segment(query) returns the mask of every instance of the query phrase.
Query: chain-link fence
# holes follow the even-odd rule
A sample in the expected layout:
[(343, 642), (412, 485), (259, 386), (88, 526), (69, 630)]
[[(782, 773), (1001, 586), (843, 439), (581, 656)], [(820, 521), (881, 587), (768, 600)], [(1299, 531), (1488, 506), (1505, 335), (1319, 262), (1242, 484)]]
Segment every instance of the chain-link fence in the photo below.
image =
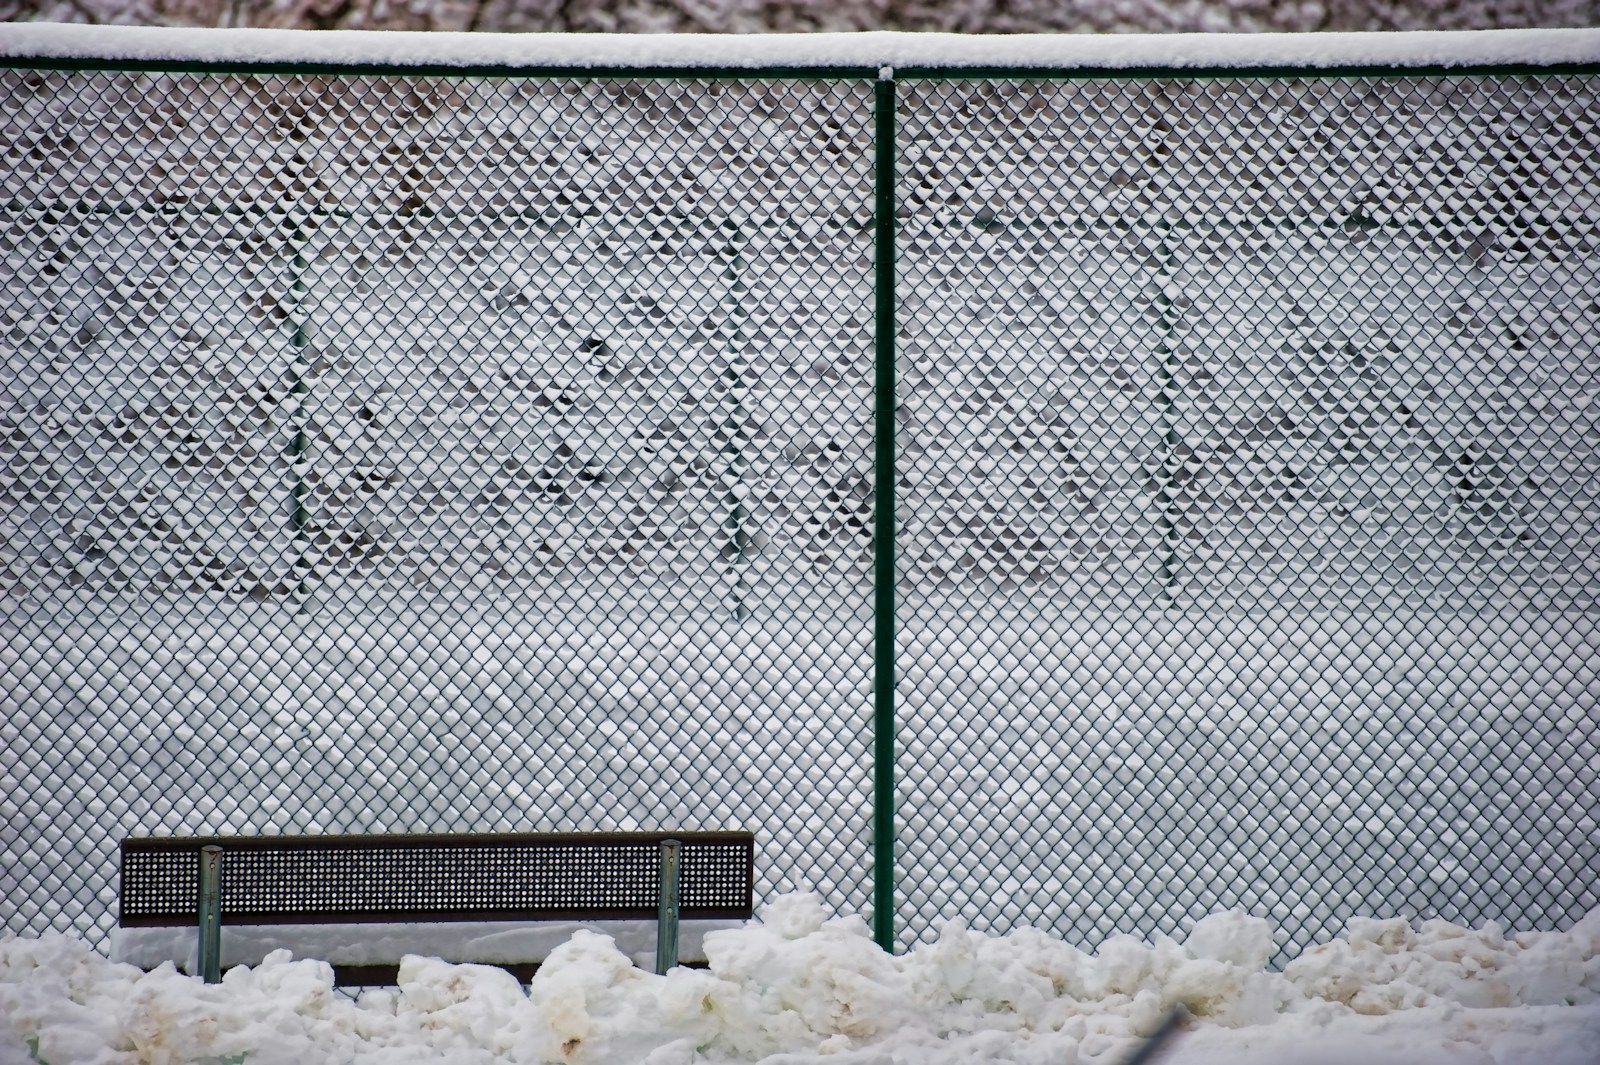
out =
[(1187, 917), (1234, 905), (1271, 917), (1294, 948), (1332, 935), (1357, 911), (1547, 926), (1596, 906), (1600, 867), (1600, 631), (1600, 408), (1600, 103), (1594, 78), (1267, 79), (918, 84), (904, 90), (901, 386), (904, 399), (900, 681), (904, 912), (920, 934), (930, 913), (957, 913), (990, 928), (1028, 921), (1095, 940), (1115, 930), (1173, 932)]
[[(4, 370), (0, 391), (4, 664), (0, 886), (8, 929), (103, 935), (114, 921), (115, 843), (123, 834), (741, 827), (758, 832), (758, 893), (813, 886), (836, 906), (870, 913), (873, 882), (875, 297), (874, 90), (871, 78), (438, 77), (17, 70), (0, 73)], [(1379, 912), (1552, 926), (1600, 903), (1597, 574), (1600, 563), (1600, 80), (1579, 76), (909, 79), (897, 83), (898, 306), (896, 916), (907, 944), (950, 915), (993, 930), (1033, 922), (1076, 940), (1162, 929), (1231, 904), (1275, 918), (1288, 948), (1331, 935), (1350, 913)]]

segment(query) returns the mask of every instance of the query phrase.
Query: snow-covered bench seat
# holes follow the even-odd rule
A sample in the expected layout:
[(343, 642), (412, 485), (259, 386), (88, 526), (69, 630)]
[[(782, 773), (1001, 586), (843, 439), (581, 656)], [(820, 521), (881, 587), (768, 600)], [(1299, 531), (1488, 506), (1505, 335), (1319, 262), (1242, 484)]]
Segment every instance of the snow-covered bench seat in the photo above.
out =
[(113, 958), (150, 968), (167, 961), (196, 972), (200, 851), (209, 844), (223, 848), (220, 887), (223, 965), (254, 964), (279, 947), (330, 962), (340, 984), (392, 983), (401, 955), (424, 954), (452, 961), (502, 965), (525, 980), (547, 953), (581, 927), (613, 935), (621, 949), (643, 964), (654, 958), (659, 882), (659, 846), (666, 839), (681, 841), (678, 913), (682, 920), (679, 958), (688, 964), (703, 959), (701, 940), (706, 931), (733, 926), (753, 915), (753, 837), (750, 832), (722, 832), (148, 837), (122, 840), (119, 926), (112, 938)]

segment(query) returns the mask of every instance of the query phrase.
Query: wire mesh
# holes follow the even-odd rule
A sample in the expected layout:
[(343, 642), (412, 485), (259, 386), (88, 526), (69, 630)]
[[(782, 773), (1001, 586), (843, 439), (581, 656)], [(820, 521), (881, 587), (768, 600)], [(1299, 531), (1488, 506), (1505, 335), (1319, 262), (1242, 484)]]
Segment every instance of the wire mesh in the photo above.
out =
[[(267, 76), (0, 72), (4, 374), (0, 384), (0, 594), (5, 650), (0, 737), (0, 883), (8, 929), (104, 935), (114, 919), (116, 842), (125, 834), (746, 828), (758, 834), (757, 895), (809, 885), (841, 909), (870, 910), (873, 282), (872, 86), (852, 81)], [(1273, 917), (1291, 951), (1364, 911), (1550, 927), (1600, 903), (1600, 746), (1595, 733), (1600, 358), (1600, 110), (1593, 77), (904, 80), (899, 83), (898, 878), (902, 945), (926, 938), (941, 915), (996, 931), (1031, 922), (1079, 941), (1166, 930), (1225, 905)]]
[(904, 940), (930, 937), (934, 913), (995, 930), (1031, 922), (1090, 943), (1114, 932), (1164, 933), (1217, 908), (1239, 906), (1274, 919), (1283, 951), (1333, 936), (1353, 912), (1546, 927), (1581, 916), (1597, 897), (1597, 566), (1600, 208), (1593, 79), (1478, 77), (910, 83), (902, 99), (900, 669)]
[(848, 83), (235, 77), (11, 71), (3, 76), (6, 377), (3, 385), (5, 710), (0, 759), (7, 801), (0, 874), (8, 927), (103, 935), (115, 918), (114, 861), (120, 836), (153, 834), (742, 828), (759, 832), (758, 890), (813, 886), (845, 905), (865, 906), (870, 595), (870, 89)]
[[(221, 848), (218, 914), (229, 924), (408, 922), (562, 919), (591, 920), (657, 918), (663, 885), (664, 841), (658, 833), (590, 833), (290, 836), (129, 838), (120, 847), (119, 925), (125, 927), (196, 926), (204, 847)], [(752, 914), (752, 833), (683, 833), (674, 850), (676, 898), (672, 909), (684, 918), (747, 918)]]

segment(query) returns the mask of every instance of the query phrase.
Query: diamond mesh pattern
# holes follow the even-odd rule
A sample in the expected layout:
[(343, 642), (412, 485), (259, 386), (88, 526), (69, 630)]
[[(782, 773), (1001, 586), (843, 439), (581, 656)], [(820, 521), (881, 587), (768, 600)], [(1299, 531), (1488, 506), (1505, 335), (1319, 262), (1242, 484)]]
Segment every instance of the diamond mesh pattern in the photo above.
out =
[(116, 843), (125, 834), (745, 828), (759, 835), (758, 892), (812, 885), (846, 906), (866, 906), (870, 644), (871, 88), (853, 84), (181, 76), (11, 72), (0, 75), (6, 368), (0, 387), (0, 584), (5, 642), (0, 881), (9, 927), (102, 935), (115, 919)]
[(1290, 949), (1333, 935), (1351, 912), (1400, 913), (1547, 927), (1597, 904), (1597, 568), (1600, 212), (1596, 85), (1588, 79), (1385, 79), (912, 83), (902, 95), (901, 394), (900, 676), (904, 939), (928, 938), (937, 913), (995, 930), (1030, 922), (1091, 943), (1116, 930), (1150, 935), (1221, 907), (1243, 906), (1274, 919)]
[[(115, 918), (115, 841), (140, 834), (748, 828), (758, 833), (757, 894), (806, 885), (862, 912), (869, 902), (872, 197), (871, 86), (849, 82), (251, 77), (0, 72), (0, 343), (0, 627), (6, 636), (0, 729), (0, 883), (10, 928), (103, 934)], [(1355, 911), (1552, 926), (1600, 903), (1600, 744), (1594, 731), (1600, 491), (1600, 135), (1594, 78), (902, 81), (900, 113), (899, 912), (906, 944), (951, 914), (990, 930), (1035, 922), (1076, 940), (1168, 930), (1217, 907), (1243, 905), (1278, 922), (1285, 951), (1329, 935)]]

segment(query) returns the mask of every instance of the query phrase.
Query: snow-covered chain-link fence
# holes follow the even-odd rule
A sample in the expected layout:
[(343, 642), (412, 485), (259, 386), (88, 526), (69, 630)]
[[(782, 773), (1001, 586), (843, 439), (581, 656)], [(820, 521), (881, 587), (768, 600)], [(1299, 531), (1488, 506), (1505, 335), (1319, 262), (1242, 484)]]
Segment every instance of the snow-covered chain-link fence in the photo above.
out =
[[(812, 885), (837, 906), (871, 909), (872, 847), (876, 74), (604, 76), (143, 70), (0, 71), (0, 333), (0, 599), (3, 609), (0, 876), (7, 928), (104, 934), (115, 921), (115, 844), (123, 834), (749, 827), (759, 835), (758, 892)], [(902, 943), (924, 938), (941, 915), (993, 930), (1032, 922), (1077, 940), (1162, 931), (1227, 905), (1271, 916), (1297, 949), (1368, 911), (1551, 927), (1600, 904), (1600, 575), (1600, 78), (1566, 72), (897, 77), (897, 897)]]

